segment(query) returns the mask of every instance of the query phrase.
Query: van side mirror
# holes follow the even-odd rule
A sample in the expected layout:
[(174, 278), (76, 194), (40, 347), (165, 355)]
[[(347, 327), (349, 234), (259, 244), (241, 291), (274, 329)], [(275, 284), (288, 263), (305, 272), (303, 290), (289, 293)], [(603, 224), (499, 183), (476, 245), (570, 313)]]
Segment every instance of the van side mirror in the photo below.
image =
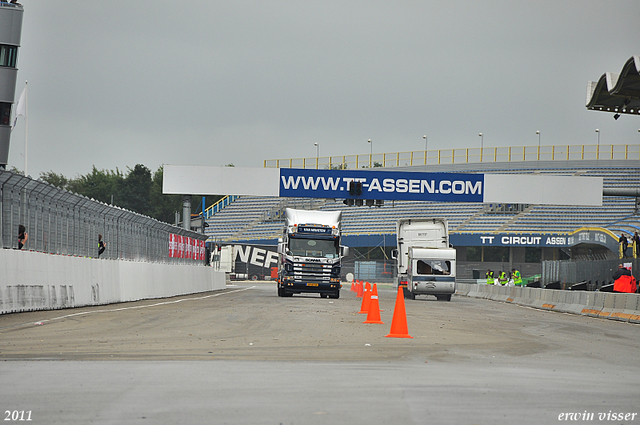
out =
[(341, 244), (340, 249), (341, 253), (341, 257), (347, 257), (349, 254), (349, 247), (347, 246), (342, 246)]

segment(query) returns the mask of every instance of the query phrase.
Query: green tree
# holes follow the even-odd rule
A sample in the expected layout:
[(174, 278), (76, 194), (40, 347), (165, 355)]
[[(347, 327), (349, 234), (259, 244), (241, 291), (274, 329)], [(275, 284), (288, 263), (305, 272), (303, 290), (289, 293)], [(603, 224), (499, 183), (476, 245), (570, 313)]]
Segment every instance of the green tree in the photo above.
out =
[(110, 205), (112, 197), (116, 205), (120, 199), (121, 194), (121, 190), (124, 180), (122, 173), (117, 170), (116, 171), (98, 170), (94, 165), (92, 171), (93, 172), (74, 180), (69, 183), (69, 187), (73, 188), (75, 192), (83, 194), (83, 195)]
[[(91, 173), (73, 179), (69, 179), (52, 171), (40, 174), (40, 179), (53, 185), (108, 204), (113, 200), (113, 204), (167, 223), (174, 223), (175, 212), (182, 212), (182, 195), (171, 195), (162, 193), (163, 181), (163, 168), (159, 167), (153, 175), (149, 169), (142, 164), (138, 164), (132, 169), (128, 167), (126, 176), (118, 170), (99, 170), (94, 166)], [(192, 211), (201, 213), (202, 195), (193, 195), (191, 199)], [(206, 195), (205, 200), (205, 207), (211, 206), (223, 197), (218, 195)]]
[(133, 169), (128, 168), (129, 171), (121, 184), (122, 190), (120, 194), (120, 201), (122, 207), (141, 214), (150, 215), (151, 209), (151, 191), (152, 185), (151, 172), (148, 168), (141, 164), (137, 164)]
[(171, 195), (162, 193), (163, 181), (163, 168), (162, 166), (154, 173), (152, 181), (150, 202), (151, 200), (152, 210), (149, 215), (160, 221), (171, 223), (175, 222), (174, 215), (176, 211), (181, 211), (182, 207), (181, 195)]
[(56, 174), (53, 170), (45, 173), (41, 172), (39, 179), (61, 189), (67, 189), (69, 181), (66, 177), (60, 174)]

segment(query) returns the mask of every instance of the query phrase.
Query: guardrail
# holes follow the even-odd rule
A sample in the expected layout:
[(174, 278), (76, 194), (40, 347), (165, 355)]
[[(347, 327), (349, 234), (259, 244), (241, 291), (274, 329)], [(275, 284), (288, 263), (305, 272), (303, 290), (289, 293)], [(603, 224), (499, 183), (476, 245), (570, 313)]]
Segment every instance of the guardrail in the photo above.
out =
[(218, 212), (230, 204), (240, 196), (234, 195), (228, 195), (220, 199), (216, 203), (205, 209), (204, 218), (207, 219), (211, 217)]
[(87, 257), (98, 257), (98, 235), (102, 234), (107, 250), (99, 257), (104, 258), (177, 264), (198, 264), (204, 262), (193, 258), (170, 257), (170, 235), (176, 235), (201, 241), (206, 240), (207, 236), (199, 233), (189, 231), (119, 207), (105, 204), (83, 196), (60, 189), (47, 183), (7, 171), (0, 170), (0, 247), (17, 249), (18, 245), (18, 226), (24, 224), (28, 238), (23, 249), (47, 253)]
[(600, 145), (562, 145), (540, 146), (500, 147), (453, 149), (364, 154), (336, 156), (279, 159), (264, 160), (264, 168), (340, 169), (354, 169), (367, 168), (449, 164), (531, 161), (606, 160), (640, 160), (640, 145)]

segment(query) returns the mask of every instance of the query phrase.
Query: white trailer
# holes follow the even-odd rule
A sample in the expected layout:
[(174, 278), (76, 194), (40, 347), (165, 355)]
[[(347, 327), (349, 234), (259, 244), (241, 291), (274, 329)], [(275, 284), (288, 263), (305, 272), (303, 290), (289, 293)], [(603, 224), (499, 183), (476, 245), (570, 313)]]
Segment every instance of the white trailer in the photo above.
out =
[(434, 295), (439, 300), (449, 301), (456, 288), (456, 250), (449, 245), (448, 221), (443, 218), (420, 218), (416, 219), (400, 219), (397, 224), (397, 249), (393, 251), (393, 257), (397, 259), (398, 275), (398, 284), (404, 288), (405, 298), (415, 299), (415, 295)]

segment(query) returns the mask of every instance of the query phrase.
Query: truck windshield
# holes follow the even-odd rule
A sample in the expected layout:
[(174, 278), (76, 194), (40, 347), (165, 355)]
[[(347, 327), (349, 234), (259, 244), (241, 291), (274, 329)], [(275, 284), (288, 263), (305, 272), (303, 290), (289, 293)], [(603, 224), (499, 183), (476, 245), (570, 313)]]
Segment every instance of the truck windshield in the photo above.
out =
[(311, 257), (334, 258), (339, 258), (339, 248), (337, 240), (332, 240), (297, 238), (290, 238), (289, 243), (289, 250), (292, 255)]
[(418, 275), (449, 275), (451, 272), (451, 261), (433, 260), (418, 260), (416, 269)]

